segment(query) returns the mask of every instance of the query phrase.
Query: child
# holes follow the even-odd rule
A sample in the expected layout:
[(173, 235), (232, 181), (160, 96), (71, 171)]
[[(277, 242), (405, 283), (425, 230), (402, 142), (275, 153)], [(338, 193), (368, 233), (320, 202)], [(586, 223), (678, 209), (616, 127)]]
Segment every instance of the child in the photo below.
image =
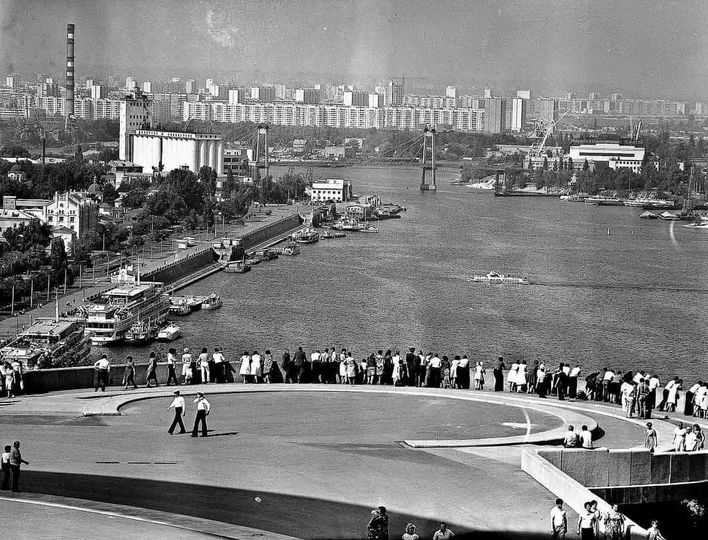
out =
[(658, 521), (653, 519), (651, 527), (647, 531), (646, 539), (651, 540), (666, 540), (661, 533), (658, 528)]
[(2, 490), (10, 490), (10, 468), (11, 446), (8, 445), (4, 447), (4, 451), (1, 457), (1, 464), (3, 477), (2, 482)]
[(402, 536), (402, 540), (419, 540), (420, 536), (416, 534), (416, 527), (413, 523), (408, 523), (406, 527), (406, 531)]
[(647, 422), (646, 426), (645, 437), (646, 435), (645, 443), (645, 447), (651, 451), (649, 452), (654, 452), (655, 447), (658, 445), (658, 436), (656, 430), (652, 426), (652, 422)]

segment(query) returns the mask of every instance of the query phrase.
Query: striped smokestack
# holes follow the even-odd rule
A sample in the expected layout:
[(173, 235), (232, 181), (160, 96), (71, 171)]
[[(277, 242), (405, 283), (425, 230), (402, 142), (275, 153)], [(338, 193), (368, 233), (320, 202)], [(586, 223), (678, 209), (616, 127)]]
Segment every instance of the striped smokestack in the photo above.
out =
[(74, 116), (74, 64), (74, 36), (75, 24), (67, 24), (67, 49), (66, 72), (66, 93), (67, 101), (66, 116)]

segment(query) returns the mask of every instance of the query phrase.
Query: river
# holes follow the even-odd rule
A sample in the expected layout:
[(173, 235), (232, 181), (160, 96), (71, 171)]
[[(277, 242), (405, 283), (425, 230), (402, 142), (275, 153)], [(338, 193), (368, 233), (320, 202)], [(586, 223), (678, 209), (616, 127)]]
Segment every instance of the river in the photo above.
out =
[[(650, 370), (665, 379), (676, 374), (690, 380), (706, 375), (706, 338), (708, 334), (708, 231), (682, 228), (680, 223), (638, 219), (641, 209), (569, 203), (553, 198), (494, 198), (491, 193), (451, 185), (455, 171), (439, 171), (437, 193), (419, 192), (420, 170), (412, 168), (314, 168), (315, 178), (350, 178), (356, 194), (375, 194), (408, 208), (401, 219), (381, 222), (379, 234), (355, 234), (302, 247), (301, 255), (263, 263), (246, 274), (217, 274), (183, 290), (180, 294), (220, 293), (225, 307), (213, 312), (198, 312), (180, 320), (184, 335), (174, 346), (195, 348), (221, 346), (233, 360), (245, 349), (271, 350), (279, 357), (284, 348), (302, 346), (307, 352), (332, 346), (352, 348), (360, 358), (377, 349), (405, 350), (410, 346), (449, 355), (468, 353), (472, 359), (490, 361), (499, 355), (512, 359), (542, 360), (553, 365), (563, 361), (593, 369)], [(491, 271), (528, 276), (534, 284), (527, 286), (474, 284), (466, 278)], [(142, 363), (150, 348), (117, 347), (108, 350), (115, 361), (130, 353)], [(271, 170), (277, 177), (288, 169), (275, 167)]]

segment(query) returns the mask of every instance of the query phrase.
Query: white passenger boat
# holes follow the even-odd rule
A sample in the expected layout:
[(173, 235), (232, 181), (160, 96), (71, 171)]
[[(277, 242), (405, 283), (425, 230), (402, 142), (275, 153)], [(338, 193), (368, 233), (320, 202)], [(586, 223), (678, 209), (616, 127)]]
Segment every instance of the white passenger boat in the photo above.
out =
[(107, 291), (101, 294), (100, 298), (86, 308), (87, 313), (85, 333), (90, 336), (93, 345), (107, 345), (119, 342), (123, 340), (128, 330), (140, 320), (147, 320), (156, 325), (163, 323), (170, 308), (170, 299), (162, 293), (162, 283), (154, 282), (138, 284), (126, 284)]
[(318, 231), (312, 228), (308, 227), (297, 232), (292, 235), (292, 240), (297, 243), (301, 243), (306, 244), (318, 242), (320, 237)]
[(475, 282), (495, 284), (521, 284), (526, 285), (531, 283), (528, 279), (524, 278), (500, 274), (495, 272), (491, 272), (485, 275), (474, 275), (471, 281)]
[(18, 361), (27, 369), (75, 366), (80, 364), (89, 357), (91, 346), (90, 337), (84, 333), (84, 319), (53, 318), (55, 319), (37, 319), (33, 325), (20, 333), (18, 337), (0, 349), (0, 360), (8, 362)]
[(181, 336), (181, 328), (177, 324), (171, 323), (159, 331), (157, 337), (157, 341), (173, 341)]

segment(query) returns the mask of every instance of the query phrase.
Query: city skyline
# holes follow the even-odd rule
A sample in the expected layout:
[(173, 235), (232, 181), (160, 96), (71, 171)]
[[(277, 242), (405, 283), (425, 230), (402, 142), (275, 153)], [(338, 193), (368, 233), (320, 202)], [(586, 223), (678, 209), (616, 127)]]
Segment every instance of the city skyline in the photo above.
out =
[(558, 93), (565, 91), (629, 92), (637, 97), (653, 95), (688, 99), (703, 98), (708, 76), (701, 62), (708, 51), (708, 34), (700, 30), (708, 18), (708, 6), (691, 1), (651, 3), (631, 2), (445, 2), (434, 6), (419, 2), (296, 2), (201, 1), (188, 3), (160, 0), (151, 3), (58, 0), (0, 1), (0, 36), (4, 44), (0, 64), (4, 71), (63, 73), (65, 24), (76, 23), (77, 80), (97, 72), (129, 72), (138, 77), (237, 76), (246, 79), (320, 80), (337, 79), (360, 85), (403, 75), (414, 85), (439, 87), (451, 83), (466, 87), (530, 88), (537, 92)]

